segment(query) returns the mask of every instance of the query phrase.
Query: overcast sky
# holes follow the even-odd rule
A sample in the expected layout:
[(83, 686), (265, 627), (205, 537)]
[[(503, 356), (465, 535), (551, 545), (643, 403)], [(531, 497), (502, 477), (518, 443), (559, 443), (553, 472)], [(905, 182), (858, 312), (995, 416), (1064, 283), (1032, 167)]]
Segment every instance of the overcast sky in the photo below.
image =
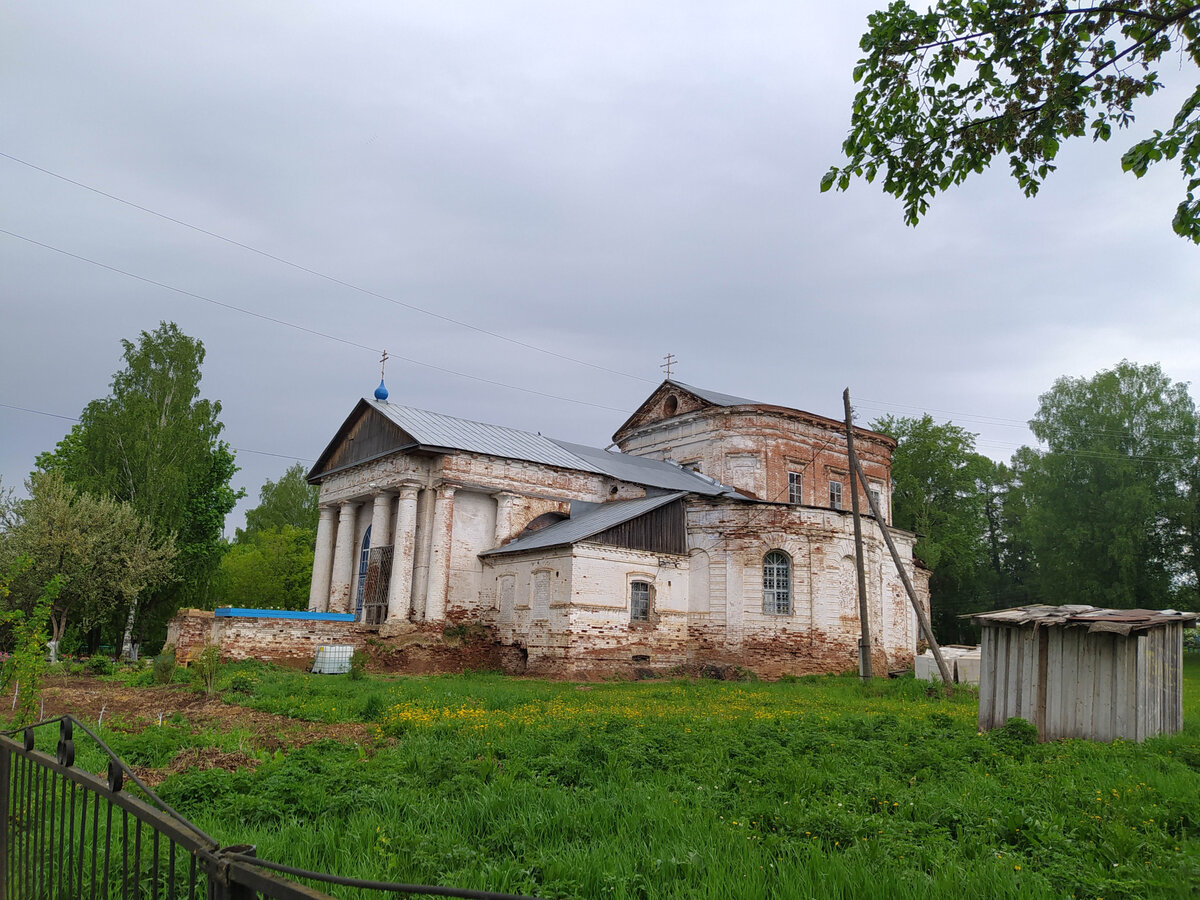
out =
[[(1160, 363), (1173, 380), (1200, 381), (1200, 250), (1169, 229), (1183, 181), (1168, 164), (1139, 181), (1120, 171), (1120, 152), (1171, 116), (1197, 77), (1173, 57), (1160, 68), (1169, 89), (1108, 145), (1071, 141), (1037, 199), (1025, 199), (1002, 165), (937, 199), (919, 228), (905, 227), (899, 202), (862, 182), (843, 194), (817, 190), (847, 131), (858, 39), (879, 0), (835, 3), (261, 3), (237, 2), (10, 3), (0, 15), (0, 154), (0, 181), (0, 230), (0, 259), (0, 479), (16, 487), (71, 423), (10, 406), (70, 417), (108, 390), (126, 339), (170, 319), (207, 347), (202, 391), (218, 401), (247, 496), (227, 525), (231, 534), (264, 483), (296, 460), (313, 462), (357, 400), (378, 384), (380, 349), (394, 356), (386, 374), (392, 401), (601, 446), (660, 380), (663, 355), (675, 353), (679, 381), (840, 417), (842, 388), (850, 385), (860, 419), (928, 411), (979, 433), (979, 449), (1000, 460), (1031, 438), (1024, 424), (1057, 376), (1089, 375), (1122, 359)], [(330, 277), (324, 279), (50, 176), (32, 165)], [(66, 256), (30, 241), (298, 327), (253, 317)]]

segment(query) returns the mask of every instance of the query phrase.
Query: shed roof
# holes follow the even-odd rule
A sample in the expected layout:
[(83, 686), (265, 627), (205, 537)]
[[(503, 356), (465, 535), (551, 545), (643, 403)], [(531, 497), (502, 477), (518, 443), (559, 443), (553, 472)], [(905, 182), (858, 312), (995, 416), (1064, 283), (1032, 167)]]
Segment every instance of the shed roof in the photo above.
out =
[(581, 514), (543, 528), (525, 537), (519, 538), (507, 544), (478, 554), (483, 557), (572, 544), (585, 540), (618, 525), (636, 518), (684, 497), (687, 491), (681, 491), (672, 493), (623, 501), (615, 501), (601, 504)]
[(1109, 632), (1124, 635), (1147, 630), (1163, 624), (1178, 623), (1186, 626), (1197, 624), (1198, 614), (1171, 610), (1121, 609), (1108, 609), (1085, 605), (1068, 605), (1056, 606), (1036, 604), (998, 611), (974, 614), (969, 617), (979, 625), (1040, 626), (1086, 626), (1089, 632)]

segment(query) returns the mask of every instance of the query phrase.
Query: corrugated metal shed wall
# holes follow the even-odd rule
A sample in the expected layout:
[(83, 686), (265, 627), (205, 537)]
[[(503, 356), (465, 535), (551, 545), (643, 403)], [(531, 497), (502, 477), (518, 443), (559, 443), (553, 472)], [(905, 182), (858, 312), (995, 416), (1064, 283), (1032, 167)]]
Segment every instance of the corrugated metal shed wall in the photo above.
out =
[(1117, 738), (1140, 741), (1157, 734), (1178, 732), (1182, 727), (1182, 624), (1170, 623), (1127, 635), (1090, 631), (1085, 627), (985, 625), (983, 629), (978, 726), (983, 731), (1003, 726), (1009, 718), (1020, 717), (1036, 725), (1041, 739), (1083, 738), (1108, 742)]

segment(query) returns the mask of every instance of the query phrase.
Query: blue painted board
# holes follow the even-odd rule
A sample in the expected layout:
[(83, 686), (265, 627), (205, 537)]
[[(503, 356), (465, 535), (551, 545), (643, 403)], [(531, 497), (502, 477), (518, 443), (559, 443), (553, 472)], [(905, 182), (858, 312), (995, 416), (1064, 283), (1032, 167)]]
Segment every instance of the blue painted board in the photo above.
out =
[(243, 617), (342, 622), (355, 622), (354, 614), (285, 610), (222, 607), (214, 610), (214, 615), (220, 617)]

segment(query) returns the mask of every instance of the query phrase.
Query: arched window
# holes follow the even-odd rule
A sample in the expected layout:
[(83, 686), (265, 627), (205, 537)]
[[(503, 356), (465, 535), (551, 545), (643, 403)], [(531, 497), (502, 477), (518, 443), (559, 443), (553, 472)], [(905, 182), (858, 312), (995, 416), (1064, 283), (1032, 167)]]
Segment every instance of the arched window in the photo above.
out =
[(372, 527), (368, 526), (364, 534), (360, 548), (360, 557), (356, 593), (355, 615), (357, 620), (362, 618), (367, 571), (369, 565)]
[(791, 580), (791, 558), (782, 550), (773, 550), (766, 554), (763, 564), (763, 613), (786, 615), (792, 613)]

